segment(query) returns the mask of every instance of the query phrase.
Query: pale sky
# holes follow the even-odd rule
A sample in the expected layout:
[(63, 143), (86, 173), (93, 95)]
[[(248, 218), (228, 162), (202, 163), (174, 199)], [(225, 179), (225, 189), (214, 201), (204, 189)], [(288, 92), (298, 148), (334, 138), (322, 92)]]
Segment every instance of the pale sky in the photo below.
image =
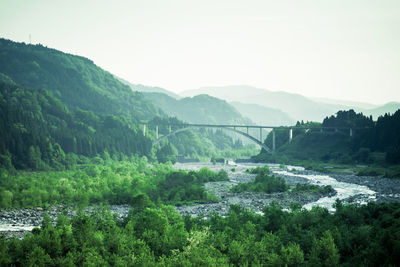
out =
[(0, 37), (28, 43), (30, 34), (34, 44), (38, 43), (66, 52), (90, 58), (99, 66), (131, 82), (162, 87), (174, 92), (206, 86), (223, 85), (250, 85), (275, 91), (280, 90), (312, 97), (320, 97), (359, 101), (381, 104), (391, 101), (400, 101), (400, 0), (271, 0), (238, 0), (134, 0), (126, 1), (112, 0), (104, 1), (64, 0), (0, 0)]

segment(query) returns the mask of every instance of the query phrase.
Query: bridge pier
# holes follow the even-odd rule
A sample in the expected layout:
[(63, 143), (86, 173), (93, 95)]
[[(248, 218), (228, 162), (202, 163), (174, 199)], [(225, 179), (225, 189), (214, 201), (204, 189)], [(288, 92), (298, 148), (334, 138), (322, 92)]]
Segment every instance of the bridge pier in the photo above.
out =
[(171, 125), (169, 125), (169, 133), (171, 133), (172, 132)]
[(158, 125), (156, 125), (156, 138), (157, 140), (159, 135), (158, 132)]
[(146, 124), (144, 124), (143, 127), (143, 136), (146, 136)]
[(353, 135), (353, 131), (351, 127), (350, 129), (350, 132), (349, 133), (351, 138)]
[(272, 133), (272, 151), (275, 151), (275, 131), (273, 128)]
[(262, 129), (260, 126), (259, 130), (260, 128), (260, 142), (263, 143), (262, 136)]
[(289, 142), (291, 142), (293, 137), (293, 130), (294, 129), (290, 128), (289, 135)]
[(249, 135), (249, 127), (246, 127), (247, 131), (247, 135)]

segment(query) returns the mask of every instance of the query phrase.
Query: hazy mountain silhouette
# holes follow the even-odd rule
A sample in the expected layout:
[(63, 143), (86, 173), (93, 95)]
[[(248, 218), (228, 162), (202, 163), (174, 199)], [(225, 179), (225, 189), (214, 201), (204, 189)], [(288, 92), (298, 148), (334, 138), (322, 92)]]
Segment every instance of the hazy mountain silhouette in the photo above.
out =
[(276, 126), (286, 126), (293, 125), (297, 122), (286, 113), (278, 109), (271, 108), (260, 105), (254, 104), (246, 104), (238, 102), (230, 102), (230, 104), (236, 108), (242, 115), (249, 118), (254, 122), (259, 125)]
[(146, 98), (152, 102), (152, 103), (160, 108), (170, 116), (174, 116), (180, 119), (190, 123), (221, 124), (255, 124), (250, 119), (243, 117), (241, 113), (224, 100), (219, 99), (205, 94), (183, 98), (178, 100), (163, 93), (143, 93)]
[(379, 105), (372, 104), (370, 103), (355, 101), (341, 100), (337, 99), (323, 98), (319, 98), (313, 97), (312, 100), (320, 103), (324, 103), (328, 104), (339, 105), (345, 107), (349, 107), (363, 109), (373, 109), (379, 107)]
[[(199, 94), (207, 94), (229, 101), (235, 101), (246, 104), (255, 104), (270, 108), (277, 109), (287, 114), (296, 121), (304, 120), (305, 121), (321, 121), (327, 116), (334, 114), (340, 110), (346, 110), (353, 109), (366, 115), (372, 115), (375, 120), (381, 115), (388, 113), (393, 113), (400, 108), (400, 104), (396, 102), (391, 102), (381, 106), (377, 106), (372, 104), (360, 102), (341, 100), (313, 98), (313, 99), (297, 94), (289, 93), (281, 91), (274, 91), (243, 85), (238, 86), (206, 87), (182, 92), (181, 95), (186, 96), (191, 96)], [(249, 117), (255, 121), (259, 121), (253, 116), (251, 116), (243, 110), (241, 110), (243, 114)], [(267, 117), (269, 113), (265, 113)]]
[(182, 92), (182, 95), (189, 96), (200, 94), (207, 94), (230, 101), (237, 101), (249, 104), (256, 104), (272, 108), (279, 109), (284, 112), (285, 112), (295, 120), (301, 120), (322, 121), (323, 118), (336, 112), (340, 109), (335, 107), (334, 105), (330, 105), (318, 103), (310, 99), (298, 94), (294, 94), (281, 91), (276, 92), (263, 89), (242, 85), (240, 86), (208, 87), (201, 88)]
[(172, 92), (163, 88), (159, 87), (148, 86), (140, 84), (134, 84), (126, 80), (115, 76), (118, 80), (127, 85), (130, 86), (133, 91), (143, 92), (147, 92), (147, 93), (151, 92), (162, 93), (167, 95), (173, 98), (177, 99), (181, 98), (179, 95)]
[(375, 120), (380, 116), (385, 114), (386, 113), (394, 114), (398, 109), (400, 109), (400, 103), (398, 102), (390, 102), (386, 104), (372, 109), (360, 111), (363, 112), (366, 116), (372, 115), (374, 120)]

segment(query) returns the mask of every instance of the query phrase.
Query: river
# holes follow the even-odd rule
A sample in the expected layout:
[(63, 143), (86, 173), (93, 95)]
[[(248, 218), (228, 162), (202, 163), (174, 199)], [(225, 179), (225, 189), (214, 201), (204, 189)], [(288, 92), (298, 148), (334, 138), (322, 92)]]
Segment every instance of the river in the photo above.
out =
[[(230, 205), (235, 204), (261, 214), (263, 208), (273, 202), (280, 204), (283, 208), (288, 209), (293, 202), (299, 203), (303, 208), (310, 209), (314, 206), (324, 207), (331, 211), (334, 211), (333, 205), (337, 199), (347, 202), (352, 202), (363, 204), (369, 201), (387, 202), (400, 201), (400, 179), (390, 179), (379, 177), (361, 177), (345, 174), (323, 174), (305, 170), (301, 167), (291, 166), (281, 166), (277, 164), (267, 164), (273, 173), (284, 178), (286, 183), (293, 186), (299, 183), (309, 183), (319, 185), (331, 185), (336, 192), (328, 195), (312, 194), (304, 194), (287, 192), (270, 194), (253, 192), (231, 193), (229, 189), (239, 183), (246, 183), (254, 180), (255, 175), (247, 173), (246, 170), (259, 166), (263, 166), (266, 164), (246, 163), (240, 163), (218, 164), (195, 162), (197, 163), (177, 163), (173, 166), (177, 169), (192, 170), (199, 170), (204, 167), (217, 171), (223, 169), (228, 173), (229, 181), (205, 183), (205, 187), (207, 191), (215, 195), (221, 201), (214, 203), (197, 204), (189, 206), (180, 206), (175, 208), (183, 215), (200, 216), (206, 216), (213, 212), (223, 215), (229, 211)], [(49, 214), (54, 220), (66, 208), (58, 207), (52, 207), (45, 211), (40, 208), (33, 209), (5, 210), (0, 210), (0, 232), (10, 236), (20, 232), (20, 237), (33, 228), (39, 226), (45, 212)], [(126, 205), (114, 205), (109, 208), (121, 218), (127, 216), (130, 207)], [(68, 216), (74, 216), (74, 211), (69, 207)], [(90, 214), (94, 207), (89, 207), (86, 212)]]
[[(194, 216), (206, 215), (213, 212), (216, 212), (222, 215), (228, 211), (230, 205), (235, 204), (254, 211), (254, 212), (261, 213), (264, 206), (269, 204), (274, 201), (282, 206), (283, 208), (288, 209), (291, 203), (296, 202), (300, 203), (303, 208), (310, 209), (314, 206), (318, 206), (326, 208), (331, 211), (334, 211), (333, 205), (337, 199), (347, 202), (352, 201), (360, 203), (364, 203), (376, 200), (376, 192), (365, 185), (339, 181), (328, 175), (318, 174), (314, 172), (306, 171), (303, 167), (293, 166), (281, 166), (277, 164), (236, 163), (235, 163), (231, 162), (227, 164), (195, 163), (174, 164), (177, 169), (196, 170), (206, 167), (215, 171), (222, 169), (228, 172), (230, 181), (224, 182), (213, 182), (205, 184), (205, 188), (223, 201), (216, 203), (199, 204), (191, 206), (182, 206), (176, 208), (184, 215), (188, 214)], [(273, 193), (269, 194), (265, 193), (246, 192), (242, 193), (232, 193), (228, 190), (236, 184), (249, 182), (254, 180), (255, 175), (246, 173), (246, 170), (254, 167), (268, 165), (270, 169), (275, 175), (284, 178), (286, 183), (293, 186), (299, 183), (308, 183), (320, 186), (331, 185), (337, 194), (330, 194), (326, 196), (315, 194), (314, 195), (285, 192), (286, 193)]]

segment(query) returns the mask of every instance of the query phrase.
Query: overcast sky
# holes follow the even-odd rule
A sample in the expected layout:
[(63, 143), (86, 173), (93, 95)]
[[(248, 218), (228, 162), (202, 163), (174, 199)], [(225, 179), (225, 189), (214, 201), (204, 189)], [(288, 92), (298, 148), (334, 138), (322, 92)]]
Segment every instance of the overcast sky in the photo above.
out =
[(97, 65), (131, 82), (163, 87), (174, 92), (206, 86), (246, 84), (275, 91), (281, 90), (313, 97), (324, 97), (382, 104), (389, 101), (400, 101), (400, 1), (374, 0), (308, 0), (239, 1), (229, 0), (142, 0), (119, 1), (45, 0), (0, 0), (0, 36), (11, 40), (29, 42), (29, 34), (33, 44), (40, 43), (46, 46), (92, 59)]

